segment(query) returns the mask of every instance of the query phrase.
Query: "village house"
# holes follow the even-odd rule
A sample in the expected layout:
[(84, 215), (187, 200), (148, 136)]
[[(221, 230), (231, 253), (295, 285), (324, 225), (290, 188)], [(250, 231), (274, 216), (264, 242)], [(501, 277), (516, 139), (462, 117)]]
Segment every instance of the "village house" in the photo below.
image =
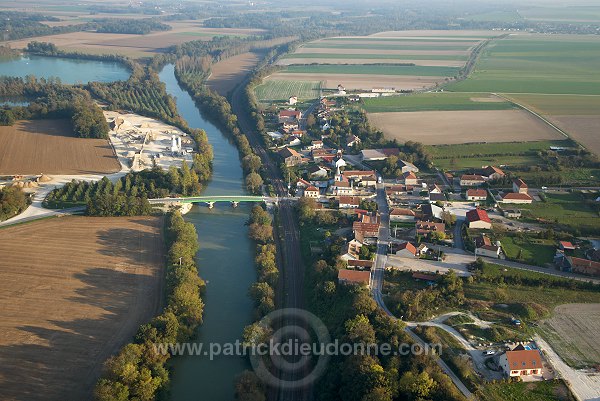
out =
[(344, 284), (363, 285), (369, 287), (371, 279), (371, 274), (370, 270), (363, 271), (355, 270), (341, 269), (338, 273), (338, 279), (339, 283)]
[(361, 142), (360, 138), (354, 135), (351, 135), (346, 138), (346, 144), (345, 144), (347, 148), (350, 148), (356, 145), (359, 145)]
[(468, 189), (466, 192), (466, 199), (470, 201), (485, 201), (487, 198), (487, 191), (483, 189)]
[(476, 238), (475, 243), (475, 252), (476, 256), (483, 256), (493, 258), (500, 258), (501, 251), (501, 247), (497, 244), (493, 245), (490, 239), (484, 235), (479, 236), (481, 237)]
[(371, 270), (374, 264), (374, 261), (370, 260), (362, 260), (354, 259), (352, 260), (348, 260), (347, 263), (349, 269), (360, 270)]
[(502, 198), (502, 203), (515, 204), (531, 204), (533, 201), (533, 199), (529, 194), (525, 193), (511, 192), (513, 193), (506, 193)]
[(309, 176), (309, 177), (319, 179), (328, 178), (329, 174), (328, 170), (322, 167), (317, 165), (314, 165), (307, 168), (307, 172)]
[(447, 201), (446, 195), (443, 193), (431, 193), (431, 191), (428, 195), (429, 201), (430, 203), (434, 203), (441, 202), (443, 203)]
[(302, 130), (295, 130), (290, 133), (291, 136), (294, 136), (298, 138), (302, 138), (306, 133), (306, 131)]
[(294, 136), (290, 136), (286, 139), (285, 144), (285, 145), (290, 147), (295, 146), (301, 145), (301, 142), (299, 138)]
[(361, 199), (360, 197), (352, 196), (340, 196), (339, 199), (339, 208), (342, 209), (351, 209), (349, 208), (355, 209), (359, 207), (360, 205)]
[(289, 96), (288, 104), (291, 105), (296, 105), (298, 101), (298, 97), (296, 96), (291, 96), (290, 98)]
[(301, 118), (302, 114), (300, 111), (294, 110), (283, 110), (279, 112), (278, 119), (279, 124), (283, 124), (287, 122), (298, 122)]
[(414, 172), (410, 171), (402, 174), (402, 178), (404, 185), (417, 185), (418, 183), (418, 179)]
[(374, 170), (364, 170), (366, 171), (358, 170), (347, 170), (342, 173), (342, 174), (345, 178), (349, 180), (352, 179), (356, 180), (360, 180), (364, 177), (376, 175)]
[(320, 148), (322, 149), (314, 149), (311, 151), (311, 155), (315, 163), (322, 162), (331, 162), (336, 156), (336, 154), (332, 153), (330, 149), (326, 149)]
[(442, 214), (444, 209), (434, 204), (423, 204), (420, 208), (420, 218), (423, 220), (442, 220)]
[(304, 197), (316, 199), (319, 198), (320, 194), (320, 192), (318, 188), (314, 186), (308, 186), (304, 191), (303, 195)]
[(482, 185), (486, 181), (484, 177), (480, 175), (471, 175), (465, 174), (460, 177), (460, 187), (477, 186)]
[(532, 350), (522, 349), (524, 350), (505, 351), (507, 352), (499, 357), (499, 365), (503, 370), (506, 377), (514, 377), (534, 375), (541, 375), (543, 366), (539, 350)]
[(359, 185), (363, 187), (372, 187), (376, 185), (377, 181), (377, 177), (374, 175), (368, 175), (366, 176), (362, 176), (359, 180)]
[(375, 238), (378, 236), (380, 225), (380, 220), (378, 215), (361, 214), (359, 221), (355, 221), (353, 224), (353, 232), (356, 239), (364, 243), (365, 238)]
[(334, 196), (349, 196), (354, 195), (356, 191), (351, 183), (347, 181), (336, 181), (330, 186), (331, 194)]
[(495, 180), (503, 178), (505, 174), (502, 170), (497, 167), (493, 166), (485, 166), (482, 170), (481, 175), (485, 177), (488, 180)]
[(574, 251), (575, 249), (575, 247), (571, 242), (567, 241), (559, 241), (559, 249), (563, 251)]
[(428, 186), (428, 192), (431, 194), (442, 194), (443, 192), (442, 188), (438, 185), (437, 184), (433, 184)]
[(433, 232), (445, 233), (445, 223), (439, 223), (428, 221), (417, 221), (415, 225), (417, 235), (427, 235)]
[(468, 223), (468, 227), (474, 229), (491, 229), (492, 224), (490, 219), (486, 211), (481, 209), (472, 209), (466, 213), (466, 218)]
[(299, 154), (296, 150), (292, 148), (287, 147), (282, 149), (278, 152), (279, 156), (284, 160), (285, 165), (289, 167), (294, 166), (301, 164), (305, 162), (301, 154)]
[(410, 209), (400, 208), (393, 208), (390, 212), (390, 221), (393, 222), (413, 222), (415, 221), (415, 217), (416, 215), (414, 211)]
[(557, 250), (557, 253), (554, 260), (555, 265), (564, 271), (572, 272), (596, 277), (600, 276), (600, 262), (565, 255), (565, 252), (561, 250)]
[(313, 140), (310, 145), (307, 146), (307, 150), (309, 150), (322, 149), (324, 145), (322, 140)]
[(298, 130), (299, 128), (299, 123), (296, 121), (287, 121), (282, 124), (282, 130), (286, 133), (290, 133)]
[(361, 242), (356, 239), (353, 239), (347, 243), (342, 250), (342, 255), (339, 257), (343, 260), (347, 261), (356, 259), (360, 259), (359, 258), (360, 251), (363, 245)]
[(399, 244), (395, 253), (397, 257), (398, 256), (408, 258), (413, 258), (417, 257), (417, 249), (412, 243), (408, 242), (404, 242), (404, 243)]
[(528, 187), (526, 183), (521, 179), (517, 179), (513, 181), (513, 192), (517, 193), (526, 194), (528, 193)]
[(420, 171), (419, 170), (414, 164), (404, 160), (399, 160), (398, 164), (402, 172), (402, 173), (409, 172), (417, 173)]

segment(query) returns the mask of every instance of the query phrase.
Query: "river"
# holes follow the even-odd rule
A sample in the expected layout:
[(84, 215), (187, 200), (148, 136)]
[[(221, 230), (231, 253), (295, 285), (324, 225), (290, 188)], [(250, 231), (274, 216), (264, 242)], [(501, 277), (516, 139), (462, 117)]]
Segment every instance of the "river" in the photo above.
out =
[(69, 84), (86, 83), (91, 81), (106, 82), (111, 82), (119, 80), (127, 80), (130, 75), (129, 70), (121, 64), (116, 62), (92, 60), (37, 56), (33, 55), (28, 55), (16, 58), (0, 59), (0, 76), (5, 75), (9, 76), (24, 77), (28, 75), (33, 75), (39, 78), (59, 77), (63, 83)]
[[(216, 205), (213, 210), (203, 206), (196, 206), (185, 216), (185, 220), (193, 223), (198, 233), (200, 248), (197, 259), (201, 277), (208, 283), (203, 298), (205, 304), (203, 324), (199, 328), (194, 342), (205, 344), (214, 343), (223, 344), (241, 339), (241, 334), (245, 326), (251, 323), (253, 304), (247, 294), (249, 288), (256, 278), (253, 262), (254, 254), (254, 245), (247, 237), (246, 223), (251, 206), (241, 204), (237, 209), (227, 205)], [(172, 360), (171, 400), (176, 401), (229, 401), (234, 399), (234, 378), (248, 367), (247, 361), (240, 357), (219, 357), (212, 361), (204, 356), (180, 356)], [(189, 94), (180, 88), (174, 75), (174, 65), (167, 65), (159, 74), (166, 87), (168, 93), (176, 97), (178, 110), (191, 127), (204, 129), (214, 150), (213, 177), (203, 190), (204, 195), (246, 194), (243, 184), (243, 172), (240, 165), (237, 148), (229, 142), (219, 129), (203, 118)]]

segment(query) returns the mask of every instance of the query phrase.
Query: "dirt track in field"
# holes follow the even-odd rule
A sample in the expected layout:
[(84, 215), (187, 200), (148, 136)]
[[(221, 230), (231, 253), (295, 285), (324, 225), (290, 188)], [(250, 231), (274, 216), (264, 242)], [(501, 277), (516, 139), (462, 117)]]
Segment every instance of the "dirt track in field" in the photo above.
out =
[(437, 82), (442, 82), (445, 77), (433, 77), (399, 76), (389, 76), (370, 74), (332, 74), (310, 73), (277, 73), (270, 76), (271, 79), (278, 80), (311, 81), (323, 81), (323, 88), (336, 89), (338, 84), (342, 84), (346, 88), (352, 90), (370, 90), (377, 87), (392, 87), (398, 90), (419, 89), (432, 86)]
[(497, 142), (530, 141), (554, 139), (563, 139), (564, 137), (539, 119), (524, 110), (487, 110), (485, 111), (441, 111), (370, 113), (368, 118), (372, 124), (383, 131), (388, 139), (397, 139), (402, 142), (411, 140), (420, 142), (427, 145), (470, 143), (475, 142)]
[(70, 120), (28, 120), (19, 121), (12, 126), (0, 126), (0, 174), (103, 174), (112, 173), (120, 171), (121, 167), (108, 141), (103, 139), (78, 138), (74, 136)]
[(150, 320), (160, 307), (164, 258), (164, 242), (162, 236), (162, 219), (152, 217), (140, 218), (109, 218), (63, 217), (11, 227), (0, 230), (0, 364), (0, 393), (3, 401), (75, 401), (92, 399), (93, 386), (100, 374), (104, 361), (132, 338), (139, 325)]
[(247, 52), (218, 62), (212, 66), (210, 78), (207, 81), (207, 85), (212, 89), (218, 92), (220, 95), (225, 96), (239, 83), (243, 80), (248, 73), (256, 66), (262, 56), (254, 52)]

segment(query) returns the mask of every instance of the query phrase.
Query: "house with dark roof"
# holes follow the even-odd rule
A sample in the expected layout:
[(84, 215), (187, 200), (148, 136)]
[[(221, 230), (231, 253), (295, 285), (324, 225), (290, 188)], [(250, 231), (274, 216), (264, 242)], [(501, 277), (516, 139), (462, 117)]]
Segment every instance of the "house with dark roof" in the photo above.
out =
[(286, 166), (290, 167), (295, 166), (304, 162), (302, 155), (292, 148), (285, 147), (278, 152), (278, 154), (283, 160)]
[(521, 179), (517, 179), (513, 181), (513, 192), (517, 193), (526, 194), (528, 193), (528, 187), (526, 183)]
[(402, 174), (402, 178), (405, 185), (417, 185), (418, 183), (418, 179), (414, 172), (410, 171), (409, 171)]
[(463, 187), (473, 186), (477, 186), (481, 185), (486, 182), (486, 180), (483, 176), (479, 175), (475, 175), (465, 174), (460, 177), (460, 186)]
[(430, 233), (434, 232), (445, 233), (445, 223), (439, 223), (428, 221), (418, 221), (415, 223), (416, 233), (418, 235), (427, 235)]
[(481, 209), (472, 209), (466, 213), (466, 218), (468, 223), (468, 227), (474, 229), (491, 229), (492, 224), (490, 219), (486, 211)]
[(487, 198), (487, 191), (483, 189), (468, 189), (466, 192), (466, 199), (470, 201), (485, 201)]
[(500, 168), (493, 166), (486, 166), (481, 170), (481, 175), (485, 177), (488, 180), (494, 180), (504, 178), (505, 174)]

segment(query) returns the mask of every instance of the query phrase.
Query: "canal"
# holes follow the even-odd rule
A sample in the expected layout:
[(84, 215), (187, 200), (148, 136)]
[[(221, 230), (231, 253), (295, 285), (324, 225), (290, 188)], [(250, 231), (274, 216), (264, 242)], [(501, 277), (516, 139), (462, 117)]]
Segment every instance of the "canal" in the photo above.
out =
[[(204, 297), (204, 322), (199, 328), (193, 341), (207, 346), (211, 343), (223, 344), (238, 341), (245, 326), (251, 323), (254, 305), (247, 295), (248, 289), (256, 278), (253, 260), (254, 256), (253, 243), (248, 239), (246, 223), (251, 206), (243, 204), (236, 208), (223, 204), (212, 209), (202, 206), (196, 206), (185, 216), (185, 220), (194, 224), (198, 233), (200, 248), (197, 257), (200, 275), (207, 283)], [(230, 401), (234, 399), (234, 378), (248, 367), (247, 361), (240, 357), (222, 356), (211, 361), (205, 356), (179, 356), (172, 361), (171, 401), (197, 401), (201, 400)], [(167, 92), (176, 98), (179, 112), (192, 128), (204, 128), (214, 149), (213, 174), (212, 179), (203, 190), (203, 195), (222, 195), (245, 194), (243, 175), (237, 149), (218, 128), (203, 118), (189, 94), (179, 86), (174, 75), (174, 65), (167, 65), (159, 75), (166, 86)]]

